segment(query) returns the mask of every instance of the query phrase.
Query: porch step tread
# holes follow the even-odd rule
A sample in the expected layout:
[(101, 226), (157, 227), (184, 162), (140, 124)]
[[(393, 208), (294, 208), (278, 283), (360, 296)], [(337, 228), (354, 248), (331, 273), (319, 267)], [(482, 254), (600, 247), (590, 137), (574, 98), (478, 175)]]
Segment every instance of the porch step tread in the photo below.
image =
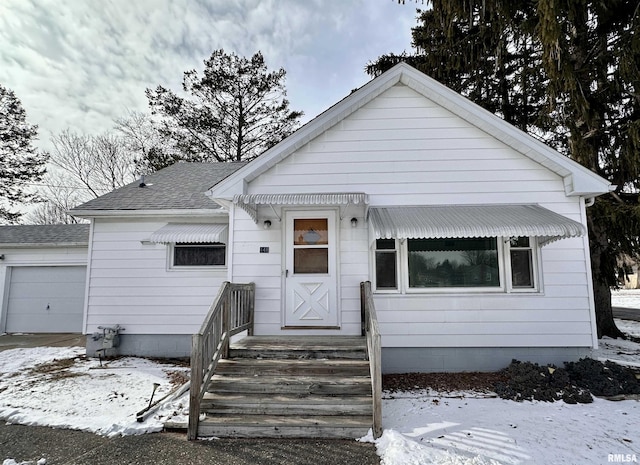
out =
[(269, 383), (267, 384), (277, 383), (284, 386), (291, 385), (327, 384), (336, 385), (365, 385), (370, 387), (371, 379), (367, 375), (359, 376), (341, 376), (323, 375), (313, 376), (301, 375), (297, 376), (293, 375), (261, 376), (237, 376), (233, 375), (229, 376), (219, 373), (212, 375), (210, 385), (214, 385), (223, 382), (232, 382), (238, 384), (260, 384)]
[(206, 416), (205, 419), (200, 421), (200, 424), (221, 425), (272, 426), (311, 426), (315, 425), (328, 426), (347, 426), (356, 427), (364, 425), (370, 425), (371, 421), (371, 417), (366, 415), (360, 416), (334, 416), (326, 415), (322, 416), (300, 417), (296, 417), (277, 415), (218, 415), (214, 417)]
[(235, 358), (220, 360), (216, 369), (217, 374), (243, 374), (247, 376), (256, 375), (309, 375), (350, 375), (369, 376), (369, 362), (365, 360), (323, 359), (272, 359), (250, 358)]
[(339, 359), (350, 360), (367, 360), (367, 354), (365, 349), (346, 349), (320, 348), (310, 349), (306, 347), (304, 348), (293, 348), (289, 349), (275, 348), (248, 349), (238, 348), (230, 348), (229, 353), (229, 358), (248, 358), (266, 360), (318, 360), (322, 359), (333, 360)]
[(243, 350), (308, 350), (312, 351), (325, 350), (366, 350), (366, 338), (359, 336), (249, 336), (230, 344), (230, 349)]
[(199, 422), (198, 437), (268, 438), (327, 438), (334, 439), (357, 438), (365, 436), (371, 427), (371, 417), (359, 417), (356, 421), (353, 416), (351, 422), (334, 421), (343, 417), (330, 417), (333, 421), (318, 421), (318, 417), (305, 421), (301, 418), (291, 417), (256, 415), (253, 419), (248, 416), (232, 417), (224, 415), (214, 419), (207, 418)]
[(328, 396), (317, 396), (311, 395), (302, 397), (287, 395), (260, 396), (259, 400), (250, 399), (242, 396), (232, 395), (228, 398), (223, 395), (225, 394), (203, 399), (200, 410), (208, 415), (267, 415), (290, 416), (300, 416), (309, 418), (313, 416), (372, 416), (372, 397), (360, 396), (350, 396), (333, 399)]
[(250, 397), (234, 393), (205, 393), (201, 406), (203, 412), (215, 414), (220, 413), (254, 414), (303, 415), (372, 415), (372, 399), (370, 395), (346, 396), (325, 396), (309, 394), (297, 395), (279, 393), (275, 394), (257, 394)]
[(240, 402), (246, 405), (255, 405), (273, 403), (285, 404), (286, 403), (299, 403), (323, 405), (328, 403), (335, 404), (340, 404), (347, 403), (355, 405), (371, 405), (371, 395), (326, 396), (309, 394), (307, 395), (290, 395), (281, 393), (275, 394), (265, 394), (248, 397), (240, 394), (231, 393), (208, 392), (204, 394), (203, 402), (215, 404), (235, 404)]

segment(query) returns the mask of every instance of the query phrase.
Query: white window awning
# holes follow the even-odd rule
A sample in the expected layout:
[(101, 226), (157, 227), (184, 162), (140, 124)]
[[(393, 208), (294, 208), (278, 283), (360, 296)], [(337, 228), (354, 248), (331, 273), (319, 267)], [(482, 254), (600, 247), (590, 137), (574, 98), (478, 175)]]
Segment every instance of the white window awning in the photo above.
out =
[(312, 194), (240, 194), (234, 196), (233, 203), (247, 212), (253, 220), (257, 222), (257, 207), (261, 205), (283, 205), (288, 206), (292, 205), (307, 206), (339, 206), (363, 204), (368, 204), (368, 195), (364, 193), (316, 193)]
[(544, 245), (562, 238), (585, 236), (586, 230), (582, 224), (537, 205), (454, 205), (449, 206), (381, 207), (372, 207), (369, 211), (370, 224), (376, 239), (443, 238), (498, 237), (531, 236), (540, 238), (539, 244)]
[(166, 244), (171, 243), (210, 243), (217, 242), (226, 244), (228, 241), (228, 224), (200, 224), (168, 224), (151, 234), (149, 242)]

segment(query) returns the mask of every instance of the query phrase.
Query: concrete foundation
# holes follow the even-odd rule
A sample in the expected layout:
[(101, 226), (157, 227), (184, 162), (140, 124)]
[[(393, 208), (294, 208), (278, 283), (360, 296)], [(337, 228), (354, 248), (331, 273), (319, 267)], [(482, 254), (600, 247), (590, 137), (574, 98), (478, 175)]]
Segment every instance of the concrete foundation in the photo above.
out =
[[(120, 342), (117, 348), (107, 350), (105, 355), (127, 355), (147, 357), (172, 358), (186, 358), (190, 357), (191, 351), (191, 335), (160, 335), (120, 334)], [(86, 347), (88, 356), (97, 356), (97, 350), (102, 349), (102, 337), (96, 340), (91, 335), (87, 335)]]
[(382, 373), (433, 372), (470, 372), (474, 371), (485, 372), (498, 371), (508, 366), (512, 360), (527, 361), (543, 364), (554, 364), (562, 367), (565, 361), (574, 361), (591, 355), (591, 348), (562, 347), (540, 348), (519, 348), (508, 347), (504, 348), (382, 348)]

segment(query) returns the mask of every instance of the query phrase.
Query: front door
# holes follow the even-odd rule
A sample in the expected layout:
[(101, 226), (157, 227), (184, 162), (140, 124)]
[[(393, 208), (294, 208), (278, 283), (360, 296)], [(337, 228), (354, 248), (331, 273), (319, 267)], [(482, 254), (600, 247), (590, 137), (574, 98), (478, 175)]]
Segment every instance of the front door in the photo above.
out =
[(332, 210), (302, 212), (292, 211), (286, 212), (285, 255), (285, 289), (284, 328), (339, 328), (339, 316), (337, 302), (336, 215)]

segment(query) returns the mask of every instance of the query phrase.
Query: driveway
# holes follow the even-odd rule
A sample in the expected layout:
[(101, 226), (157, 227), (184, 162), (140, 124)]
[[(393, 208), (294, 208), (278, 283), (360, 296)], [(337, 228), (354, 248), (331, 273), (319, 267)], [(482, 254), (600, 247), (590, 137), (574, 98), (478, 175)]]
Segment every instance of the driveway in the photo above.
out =
[(86, 336), (78, 333), (36, 333), (28, 334), (17, 333), (13, 334), (6, 334), (0, 335), (0, 351), (18, 348), (47, 347), (65, 347), (76, 346), (85, 347), (86, 340)]
[(47, 465), (63, 464), (69, 465), (156, 464), (160, 465), (189, 464), (216, 465), (257, 465), (283, 464), (292, 465), (380, 465), (374, 444), (358, 442), (354, 440), (331, 440), (295, 439), (282, 440), (266, 439), (230, 439), (187, 442), (184, 434), (164, 433), (108, 438), (85, 432), (41, 427), (0, 424), (0, 461), (11, 458), (17, 462), (30, 461), (34, 463), (45, 457)]

